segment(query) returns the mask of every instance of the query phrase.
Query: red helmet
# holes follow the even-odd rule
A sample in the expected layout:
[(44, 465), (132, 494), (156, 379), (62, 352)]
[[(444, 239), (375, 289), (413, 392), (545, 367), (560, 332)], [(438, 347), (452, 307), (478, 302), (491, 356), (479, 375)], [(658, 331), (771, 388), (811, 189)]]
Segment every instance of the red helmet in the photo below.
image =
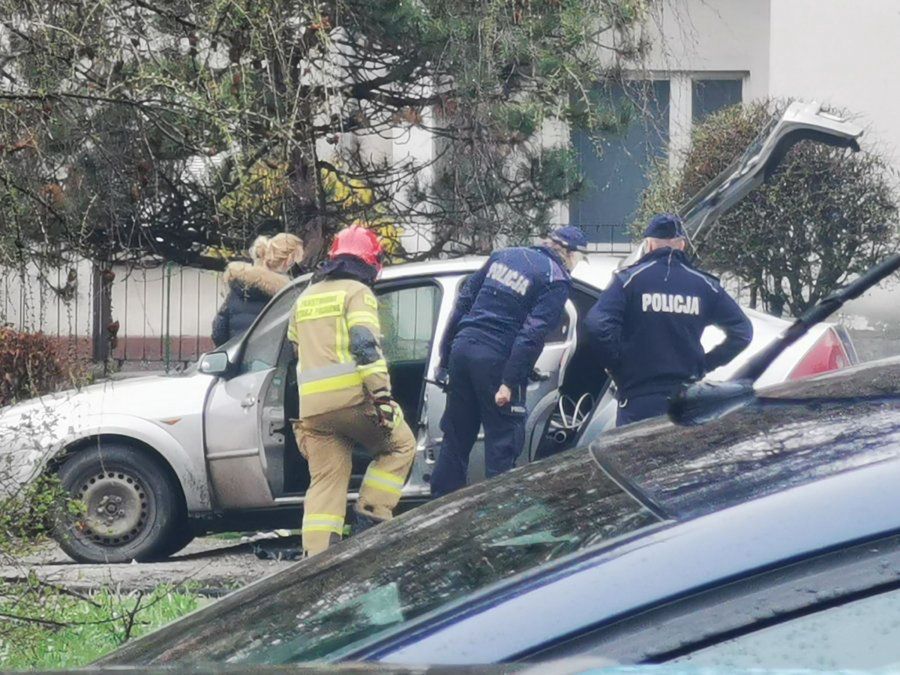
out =
[(358, 225), (353, 225), (338, 232), (334, 239), (328, 255), (329, 259), (333, 259), (340, 255), (353, 255), (367, 264), (374, 267), (380, 272), (382, 267), (383, 249), (378, 237), (373, 231)]

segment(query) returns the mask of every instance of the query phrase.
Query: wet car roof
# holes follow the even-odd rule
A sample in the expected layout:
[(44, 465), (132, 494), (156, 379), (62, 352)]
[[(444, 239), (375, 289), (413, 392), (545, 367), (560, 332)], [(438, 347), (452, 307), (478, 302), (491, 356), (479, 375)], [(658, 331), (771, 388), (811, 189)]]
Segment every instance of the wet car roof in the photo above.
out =
[(698, 427), (679, 427), (659, 418), (605, 435), (591, 446), (592, 455), (608, 474), (662, 514), (682, 521), (832, 475), (896, 457), (900, 439), (900, 357), (762, 390), (761, 395), (772, 399), (766, 407), (753, 406)]

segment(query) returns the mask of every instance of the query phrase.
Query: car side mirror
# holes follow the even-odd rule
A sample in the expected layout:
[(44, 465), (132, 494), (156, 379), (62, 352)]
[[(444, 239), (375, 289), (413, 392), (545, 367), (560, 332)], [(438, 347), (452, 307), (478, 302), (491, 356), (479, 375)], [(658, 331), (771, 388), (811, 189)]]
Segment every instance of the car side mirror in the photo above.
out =
[(230, 365), (226, 352), (213, 352), (204, 355), (201, 359), (198, 368), (199, 372), (212, 375), (221, 375), (227, 373)]
[(732, 382), (701, 381), (685, 383), (669, 401), (668, 412), (669, 417), (674, 423), (684, 426), (694, 426), (704, 424), (757, 401), (752, 381), (748, 380), (739, 380)]

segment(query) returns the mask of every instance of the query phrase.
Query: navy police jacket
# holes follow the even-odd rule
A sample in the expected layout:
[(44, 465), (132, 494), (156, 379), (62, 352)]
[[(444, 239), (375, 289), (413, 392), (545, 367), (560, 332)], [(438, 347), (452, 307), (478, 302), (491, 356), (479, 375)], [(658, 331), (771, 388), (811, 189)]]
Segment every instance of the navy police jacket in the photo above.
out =
[(543, 348), (546, 334), (558, 325), (569, 291), (571, 280), (562, 260), (556, 253), (545, 246), (507, 248), (493, 253), (483, 267), (466, 281), (460, 292), (441, 347), (441, 364), (446, 367), (454, 338), (470, 337), (492, 352), (507, 359), (501, 382), (511, 387), (525, 385), (537, 359)]
[[(664, 247), (646, 255), (633, 265), (614, 274), (610, 284), (586, 317), (585, 328), (596, 356), (611, 374), (619, 390), (619, 400), (639, 395), (668, 393), (687, 380), (704, 374), (730, 361), (751, 342), (752, 325), (737, 304), (722, 288), (717, 278), (693, 267), (684, 252)], [(725, 341), (705, 354), (699, 339), (707, 325), (716, 325), (726, 332)]]

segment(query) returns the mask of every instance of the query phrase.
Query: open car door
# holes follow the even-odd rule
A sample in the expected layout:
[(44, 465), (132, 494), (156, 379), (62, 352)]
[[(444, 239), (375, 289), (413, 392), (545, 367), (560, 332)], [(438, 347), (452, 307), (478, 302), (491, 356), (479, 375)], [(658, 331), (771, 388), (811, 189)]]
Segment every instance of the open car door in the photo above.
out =
[(285, 418), (283, 399), (290, 350), (286, 345), (285, 335), (288, 318), (301, 287), (296, 285), (284, 290), (266, 307), (242, 339), (240, 347), (234, 353), (233, 371), (229, 376), (220, 378), (213, 384), (207, 399), (204, 420), (205, 448), (211, 483), (220, 508), (228, 509), (270, 507), (284, 491), (283, 466), (285, 436), (290, 430)]

